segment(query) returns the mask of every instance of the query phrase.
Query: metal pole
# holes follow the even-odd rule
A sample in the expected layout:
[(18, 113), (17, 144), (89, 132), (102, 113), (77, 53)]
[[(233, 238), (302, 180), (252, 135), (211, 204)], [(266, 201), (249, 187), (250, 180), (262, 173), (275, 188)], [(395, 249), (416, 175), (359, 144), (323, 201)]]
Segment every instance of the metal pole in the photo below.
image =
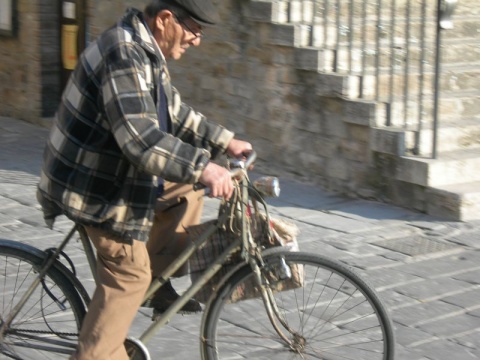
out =
[(381, 55), (381, 48), (380, 44), (381, 40), (381, 32), (383, 28), (382, 19), (382, 0), (378, 0), (377, 17), (376, 40), (376, 51), (375, 49), (376, 54), (375, 59), (375, 99), (378, 101), (380, 97), (380, 77)]
[(423, 126), (424, 118), (424, 92), (425, 76), (424, 72), (426, 59), (426, 21), (427, 12), (426, 10), (427, 6), (426, 1), (428, 0), (423, 0), (421, 8), (421, 18), (420, 43), (419, 71), (418, 98), (418, 119), (417, 117), (418, 125), (416, 130), (414, 147), (412, 150), (414, 155), (420, 155), (420, 148), (421, 134)]
[(439, 102), (440, 80), (441, 70), (441, 32), (445, 29), (453, 29), (453, 22), (451, 21), (451, 17), (456, 6), (457, 0), (438, 0), (437, 7), (437, 23), (436, 46), (435, 71), (434, 88), (434, 98), (433, 121), (432, 159), (437, 159), (438, 126), (439, 122), (438, 114)]

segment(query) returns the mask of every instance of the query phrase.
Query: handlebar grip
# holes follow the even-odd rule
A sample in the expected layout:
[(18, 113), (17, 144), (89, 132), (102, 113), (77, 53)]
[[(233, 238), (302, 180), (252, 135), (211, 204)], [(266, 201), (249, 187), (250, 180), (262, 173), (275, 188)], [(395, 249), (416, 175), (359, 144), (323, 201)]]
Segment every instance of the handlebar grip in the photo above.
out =
[(207, 186), (202, 183), (198, 182), (193, 185), (193, 189), (194, 191), (198, 191), (207, 188), (205, 187)]

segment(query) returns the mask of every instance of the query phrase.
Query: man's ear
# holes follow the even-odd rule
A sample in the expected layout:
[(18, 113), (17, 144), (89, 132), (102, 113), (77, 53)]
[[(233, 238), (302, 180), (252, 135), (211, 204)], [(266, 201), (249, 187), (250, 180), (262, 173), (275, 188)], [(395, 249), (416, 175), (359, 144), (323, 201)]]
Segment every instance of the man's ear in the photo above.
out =
[(173, 18), (174, 16), (172, 12), (168, 10), (161, 10), (157, 15), (155, 19), (155, 24), (157, 28), (162, 30), (163, 32), (165, 28), (165, 27), (169, 22), (174, 20)]

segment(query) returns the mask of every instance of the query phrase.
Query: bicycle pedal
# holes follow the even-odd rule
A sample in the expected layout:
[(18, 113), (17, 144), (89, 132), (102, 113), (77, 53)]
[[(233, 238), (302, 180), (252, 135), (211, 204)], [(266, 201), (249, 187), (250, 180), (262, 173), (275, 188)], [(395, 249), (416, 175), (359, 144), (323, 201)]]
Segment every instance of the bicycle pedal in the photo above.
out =
[[(181, 310), (177, 312), (177, 314), (182, 315), (192, 315), (197, 314), (202, 312), (202, 310), (198, 311), (189, 311)], [(154, 310), (151, 317), (152, 321), (156, 321), (163, 313), (163, 311), (159, 311), (154, 309)], [(169, 322), (168, 320), (167, 324)]]
[[(156, 322), (160, 317), (163, 314), (152, 314), (151, 319), (152, 322)], [(170, 323), (170, 320), (167, 320), (165, 324), (166, 325)]]

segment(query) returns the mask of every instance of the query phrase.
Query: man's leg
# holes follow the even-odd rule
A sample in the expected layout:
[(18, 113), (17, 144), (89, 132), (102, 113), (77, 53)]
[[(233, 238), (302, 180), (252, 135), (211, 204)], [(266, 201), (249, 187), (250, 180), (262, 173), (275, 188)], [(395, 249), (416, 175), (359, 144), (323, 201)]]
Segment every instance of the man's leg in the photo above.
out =
[[(188, 226), (195, 225), (200, 222), (203, 206), (203, 191), (193, 191), (193, 185), (165, 182), (164, 187), (164, 191), (161, 197), (157, 199), (154, 223), (147, 244), (147, 249), (149, 254), (153, 277), (160, 275), (164, 269), (177, 259), (178, 256), (189, 244), (188, 236), (185, 230)], [(166, 309), (170, 303), (174, 301), (178, 296), (169, 283), (166, 283), (155, 295), (152, 304), (156, 309), (161, 311)], [(191, 300), (184, 306), (183, 310), (187, 312), (193, 312), (200, 311), (201, 308), (198, 302)], [(188, 274), (188, 264), (186, 264), (179, 269), (175, 275), (177, 277)]]
[(151, 281), (149, 257), (144, 243), (134, 240), (132, 245), (117, 242), (112, 236), (98, 229), (86, 227), (87, 232), (97, 251), (97, 286), (81, 329), (77, 351), (70, 359), (79, 360), (129, 360), (123, 344), (131, 324), (136, 314)]
[[(194, 191), (192, 184), (180, 184), (165, 182), (163, 195), (157, 200), (154, 223), (150, 233), (149, 241), (147, 243), (147, 248), (150, 258), (153, 277), (160, 275), (163, 270), (172, 263), (185, 248), (189, 245), (188, 238), (185, 229), (189, 226), (199, 224), (201, 218), (203, 206), (203, 191)], [(188, 268), (185, 263), (185, 266), (181, 267), (175, 276), (181, 276), (188, 273)]]

